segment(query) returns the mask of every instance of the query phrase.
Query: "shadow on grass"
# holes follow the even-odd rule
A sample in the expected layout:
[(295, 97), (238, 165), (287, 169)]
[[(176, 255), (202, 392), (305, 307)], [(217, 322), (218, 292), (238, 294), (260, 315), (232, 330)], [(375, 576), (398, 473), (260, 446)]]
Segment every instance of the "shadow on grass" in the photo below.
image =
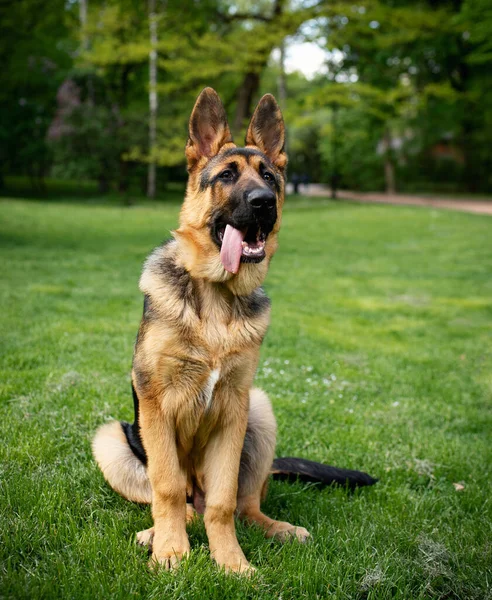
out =
[(123, 193), (113, 191), (103, 194), (98, 191), (96, 182), (90, 181), (82, 181), (46, 179), (44, 183), (43, 189), (33, 187), (29, 179), (22, 177), (6, 177), (4, 187), (0, 189), (0, 198), (21, 199), (51, 203), (60, 203), (87, 204), (107, 206), (129, 207), (136, 206), (157, 206), (162, 203), (170, 204), (181, 203), (184, 197), (185, 184), (181, 182), (169, 182), (162, 189), (158, 190), (158, 196), (154, 199), (149, 199), (135, 188)]

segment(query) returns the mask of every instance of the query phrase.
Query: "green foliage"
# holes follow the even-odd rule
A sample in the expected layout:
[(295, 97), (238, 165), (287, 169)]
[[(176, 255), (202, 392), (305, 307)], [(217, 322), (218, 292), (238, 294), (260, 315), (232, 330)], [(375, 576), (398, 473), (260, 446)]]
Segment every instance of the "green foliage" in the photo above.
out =
[(2, 84), (0, 88), (0, 175), (10, 172), (23, 172), (40, 183), (49, 167), (51, 156), (45, 142), (45, 137), (56, 108), (54, 100), (57, 89), (71, 63), (70, 53), (75, 46), (67, 36), (72, 20), (72, 13), (56, 0), (32, 0), (28, 2), (0, 3), (0, 21), (2, 25), (2, 33), (0, 37), (0, 61), (2, 65)]
[[(4, 174), (25, 174), (40, 182), (48, 172), (89, 179), (105, 174), (112, 186), (125, 189), (127, 180), (141, 177), (149, 162), (157, 163), (161, 182), (174, 169), (183, 168), (188, 116), (197, 94), (208, 84), (220, 92), (235, 132), (244, 132), (249, 114), (262, 92), (277, 92), (280, 68), (272, 58), (272, 51), (282, 45), (288, 50), (296, 41), (313, 41), (327, 51), (325, 70), (310, 81), (300, 73), (287, 73), (287, 96), (285, 109), (292, 169), (323, 182), (336, 170), (345, 185), (376, 189), (385, 186), (382, 175), (389, 165), (398, 174), (397, 185), (403, 190), (418, 181), (424, 190), (448, 171), (450, 185), (463, 190), (492, 191), (492, 89), (490, 72), (492, 28), (492, 13), (487, 0), (455, 2), (448, 0), (365, 0), (355, 4), (346, 0), (336, 2), (268, 0), (256, 3), (209, 0), (156, 1), (158, 90), (157, 143), (149, 148), (149, 16), (145, 6), (133, 0), (89, 1), (86, 24), (80, 22), (79, 3), (27, 1), (1, 6), (2, 34), (0, 53), (5, 76), (0, 95), (0, 162)], [(56, 99), (61, 84), (75, 80), (80, 90), (79, 107), (64, 112)], [(51, 136), (53, 122), (64, 122), (60, 135)], [(337, 147), (339, 160), (335, 162), (328, 149)], [(333, 126), (332, 111), (337, 111), (339, 127)]]
[[(377, 189), (385, 186), (382, 180), (383, 164), (389, 163), (397, 172), (400, 189), (430, 186), (444, 179), (455, 189), (491, 190), (490, 168), (491, 128), (482, 125), (490, 122), (490, 70), (482, 67), (486, 63), (488, 40), (484, 31), (492, 32), (488, 3), (416, 3), (364, 2), (361, 6), (340, 3), (329, 6), (324, 20), (320, 20), (313, 38), (325, 39), (329, 52), (326, 77), (318, 77), (309, 85), (302, 103), (297, 98), (294, 110), (301, 113), (295, 123), (302, 123), (307, 113), (319, 112), (318, 118), (311, 114), (311, 122), (317, 121), (325, 135), (319, 146), (318, 160), (329, 171), (337, 170), (343, 185), (356, 186), (364, 179), (363, 189)], [(337, 111), (339, 126), (333, 128), (332, 117), (327, 108)], [(300, 145), (305, 134), (294, 133)], [(333, 165), (335, 145), (339, 160)]]
[(467, 59), (470, 64), (479, 64), (489, 68), (492, 61), (492, 39), (491, 35), (492, 27), (492, 8), (488, 0), (464, 0), (459, 21), (462, 27), (465, 39), (469, 40), (472, 48), (468, 55)]

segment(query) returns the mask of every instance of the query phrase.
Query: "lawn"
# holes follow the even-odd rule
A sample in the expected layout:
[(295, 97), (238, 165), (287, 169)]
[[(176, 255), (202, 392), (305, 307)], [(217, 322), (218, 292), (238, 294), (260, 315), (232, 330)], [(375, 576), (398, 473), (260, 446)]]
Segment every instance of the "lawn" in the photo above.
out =
[(151, 525), (150, 509), (123, 500), (107, 486), (91, 457), (90, 440), (98, 425), (113, 418), (131, 419), (130, 373), (132, 349), (143, 304), (136, 284), (144, 257), (177, 225), (177, 203), (124, 207), (68, 201), (52, 203), (18, 200), (1, 200), (0, 235), (1, 356), (0, 367), (1, 505), (0, 598), (182, 598), (283, 598), (397, 599), (445, 598), (466, 600), (492, 598), (492, 452), (492, 218), (412, 207), (371, 206), (298, 199), (286, 207), (279, 248), (265, 285), (273, 302), (272, 323), (262, 350), (257, 380), (273, 399), (279, 426), (278, 456), (299, 456), (369, 472), (380, 479), (376, 486), (350, 494), (344, 490), (273, 481), (265, 505), (266, 514), (307, 527), (314, 537), (306, 546), (266, 541), (258, 530), (238, 525), (238, 538), (259, 575), (250, 580), (222, 574), (211, 563), (202, 521), (190, 526), (192, 554), (177, 573), (149, 572), (146, 553), (135, 545), (134, 533)]

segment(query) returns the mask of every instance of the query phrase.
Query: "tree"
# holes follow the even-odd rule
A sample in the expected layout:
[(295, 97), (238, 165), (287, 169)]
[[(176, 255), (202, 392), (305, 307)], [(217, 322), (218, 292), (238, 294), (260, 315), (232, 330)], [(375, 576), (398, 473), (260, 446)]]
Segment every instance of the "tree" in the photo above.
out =
[[(53, 1), (28, 0), (0, 7), (3, 28), (0, 49), (5, 76), (0, 95), (1, 173), (29, 174), (38, 185), (45, 173), (97, 178), (102, 191), (114, 187), (123, 192), (136, 185), (153, 196), (168, 177), (184, 177), (184, 146), (190, 109), (202, 88), (209, 85), (219, 90), (237, 137), (262, 92), (277, 90), (286, 115), (291, 169), (331, 183), (334, 190), (340, 185), (364, 188), (385, 187), (389, 190), (438, 184), (486, 191), (492, 188), (492, 89), (489, 62), (491, 58), (492, 18), (487, 0), (371, 0), (327, 2), (323, 0), (261, 0), (255, 4), (241, 0), (148, 0), (147, 11), (135, 0), (83, 0), (63, 4)], [(287, 50), (292, 41), (314, 41), (328, 52), (325, 72), (310, 80), (301, 74), (286, 73), (279, 62), (271, 59), (273, 49)]]
[[(485, 182), (484, 173), (477, 173), (477, 167), (484, 164), (484, 157), (477, 158), (477, 148), (488, 147), (475, 135), (483, 129), (477, 116), (483, 114), (485, 107), (478, 104), (473, 88), (474, 81), (482, 91), (485, 87), (485, 72), (479, 74), (476, 68), (472, 69), (469, 57), (474, 52), (472, 38), (476, 40), (485, 58), (488, 52), (484, 34), (491, 27), (478, 25), (479, 20), (472, 22), (466, 3), (452, 0), (432, 0), (416, 2), (382, 0), (378, 2), (369, 2), (341, 13), (339, 6), (338, 12), (329, 17), (328, 26), (329, 49), (343, 49), (343, 62), (347, 75), (352, 70), (358, 81), (382, 92), (377, 98), (379, 107), (387, 117), (379, 120), (382, 127), (381, 140), (386, 150), (384, 154), (388, 189), (395, 170), (392, 148), (395, 128), (401, 141), (401, 129), (412, 126), (415, 139), (420, 139), (423, 143), (418, 152), (422, 155), (445, 138), (453, 140), (463, 151), (465, 166), (461, 171), (465, 178), (464, 184), (470, 187), (481, 181)], [(472, 13), (476, 17), (486, 14), (485, 2), (477, 13)], [(481, 32), (473, 36), (475, 27)], [(449, 115), (449, 119), (443, 120), (441, 115)]]
[(148, 173), (147, 196), (154, 199), (156, 191), (156, 161), (154, 155), (154, 149), (157, 138), (157, 114), (158, 106), (157, 83), (157, 46), (158, 40), (157, 29), (156, 0), (149, 0), (149, 25), (150, 41), (149, 64), (149, 162)]
[[(3, 75), (0, 91), (0, 185), (6, 173), (26, 174), (30, 177), (34, 187), (43, 188), (43, 180), (51, 161), (50, 150), (44, 139), (55, 110), (54, 98), (58, 87), (72, 65), (71, 53), (77, 45), (68, 38), (68, 31), (77, 17), (74, 11), (68, 10), (56, 0), (31, 0), (27, 2), (0, 3), (0, 21), (2, 25), (2, 34), (0, 38), (0, 57)], [(53, 44), (53, 38), (59, 39), (59, 44)]]

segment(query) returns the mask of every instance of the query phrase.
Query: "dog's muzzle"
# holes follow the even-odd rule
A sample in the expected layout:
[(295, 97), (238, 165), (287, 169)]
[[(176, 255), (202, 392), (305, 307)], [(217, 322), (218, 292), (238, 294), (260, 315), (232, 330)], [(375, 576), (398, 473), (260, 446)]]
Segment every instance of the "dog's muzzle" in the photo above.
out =
[(232, 273), (237, 273), (240, 263), (259, 263), (266, 257), (265, 249), (267, 238), (274, 226), (277, 218), (276, 197), (274, 192), (265, 187), (257, 187), (252, 189), (244, 191), (240, 200), (230, 215), (221, 215), (217, 217), (212, 225), (212, 235), (220, 248), (221, 261), (225, 269)]

